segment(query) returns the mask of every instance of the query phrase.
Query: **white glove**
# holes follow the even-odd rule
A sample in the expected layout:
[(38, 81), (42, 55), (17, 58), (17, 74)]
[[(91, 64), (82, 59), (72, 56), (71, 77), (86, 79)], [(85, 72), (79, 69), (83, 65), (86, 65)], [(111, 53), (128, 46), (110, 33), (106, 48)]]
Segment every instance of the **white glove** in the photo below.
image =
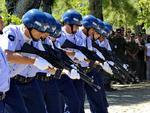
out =
[(128, 66), (130, 65), (127, 64), (123, 64), (123, 67), (127, 70), (128, 70)]
[(85, 55), (81, 52), (79, 51), (76, 52), (74, 57), (78, 59), (80, 61), (85, 61), (83, 60), (87, 59)]
[(34, 64), (32, 64), (41, 70), (45, 70), (49, 68), (49, 67), (52, 68), (54, 67), (48, 62), (44, 59), (40, 57), (37, 57), (35, 60)]
[(114, 66), (114, 62), (110, 61), (107, 61), (109, 65), (110, 64), (112, 66)]
[(111, 68), (107, 62), (104, 62), (104, 64), (101, 64), (101, 65), (103, 69), (104, 70), (110, 74), (113, 75), (113, 72)]
[(104, 60), (105, 60), (105, 58), (102, 54), (102, 53), (97, 50), (96, 49), (96, 54), (101, 58)]
[(69, 75), (68, 73), (68, 76), (72, 79), (80, 79), (80, 76), (78, 72), (74, 69), (72, 69)]

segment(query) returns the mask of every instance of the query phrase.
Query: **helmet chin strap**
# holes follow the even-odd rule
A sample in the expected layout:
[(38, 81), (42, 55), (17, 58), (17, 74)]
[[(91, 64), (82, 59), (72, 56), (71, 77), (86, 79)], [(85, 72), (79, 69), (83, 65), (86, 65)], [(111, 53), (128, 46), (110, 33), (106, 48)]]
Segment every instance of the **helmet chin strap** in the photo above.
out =
[(86, 28), (87, 32), (86, 30), (86, 36), (89, 37), (89, 32), (90, 28)]
[(69, 25), (71, 28), (71, 33), (74, 34), (77, 32), (75, 31), (73, 31), (73, 24), (69, 24)]
[(38, 41), (38, 39), (35, 39), (32, 34), (32, 32), (31, 34), (32, 28), (27, 28), (31, 37), (33, 41)]

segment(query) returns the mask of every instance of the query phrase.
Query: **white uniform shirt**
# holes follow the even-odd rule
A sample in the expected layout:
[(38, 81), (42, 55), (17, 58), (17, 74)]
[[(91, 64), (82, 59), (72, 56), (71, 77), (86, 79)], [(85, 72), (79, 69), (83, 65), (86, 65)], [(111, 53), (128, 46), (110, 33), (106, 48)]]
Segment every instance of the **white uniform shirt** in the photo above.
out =
[[(101, 58), (104, 58), (102, 54), (95, 48), (92, 46), (92, 37), (89, 36), (88, 38), (83, 32), (82, 29), (79, 29), (78, 33), (77, 31), (77, 36), (80, 37), (82, 37), (82, 42), (83, 40), (82, 45), (87, 48), (89, 49), (87, 50), (94, 51), (95, 51), (97, 55)], [(86, 67), (87, 67), (89, 63), (88, 63), (84, 61), (85, 62), (82, 62), (81, 66)]]
[(76, 33), (76, 37), (80, 37), (82, 41), (82, 46), (89, 48), (88, 49), (92, 51), (93, 49), (92, 44), (92, 40), (90, 36), (88, 37), (83, 33), (82, 29), (78, 29), (80, 30)]
[(81, 44), (82, 46), (82, 41), (81, 37), (77, 37), (76, 35), (67, 33), (63, 27), (62, 26), (62, 30), (61, 37), (57, 39), (56, 38), (56, 43), (54, 44), (58, 47), (61, 47), (64, 43), (67, 39), (68, 40), (75, 44), (80, 46)]
[[(6, 27), (3, 30), (3, 36), (0, 40), (0, 45), (3, 50), (8, 50), (12, 51), (21, 50), (21, 48), (25, 42), (30, 43), (31, 43), (31, 41), (32, 39), (27, 38), (24, 34), (24, 28), (23, 30), (24, 26), (22, 25), (10, 25)], [(27, 65), (23, 64), (19, 64), (9, 63), (10, 71), (10, 76), (12, 77), (18, 74), (25, 69)], [(33, 55), (26, 54), (22, 54), (25, 56), (30, 56), (30, 57)], [(36, 44), (38, 44), (37, 42)]]
[[(39, 69), (33, 65), (28, 65), (24, 70), (19, 73), (21, 76), (28, 77), (34, 77), (38, 71), (39, 72), (48, 73), (47, 75), (51, 76), (50, 75), (50, 73), (46, 70), (43, 71)], [(43, 42), (42, 43), (47, 44), (52, 46), (53, 49), (53, 44), (51, 40), (49, 38), (45, 38), (47, 39)], [(41, 46), (41, 41), (36, 48), (38, 48), (42, 50), (42, 48), (40, 47), (39, 46)], [(35, 44), (34, 46), (35, 47)]]
[(5, 92), (9, 90), (10, 81), (9, 68), (6, 58), (6, 57), (3, 52), (1, 48), (0, 49), (0, 92)]
[(105, 38), (104, 41), (100, 42), (99, 40), (96, 40), (96, 43), (101, 47), (103, 47), (110, 51), (112, 51), (111, 46), (110, 48), (109, 40)]
[[(76, 37), (80, 37), (82, 41), (81, 47), (82, 46), (87, 48), (89, 48), (87, 49), (92, 51), (93, 50), (91, 37), (87, 37), (83, 32), (82, 29), (79, 29), (77, 33), (76, 32)], [(80, 64), (82, 67), (88, 67), (89, 65), (89, 63), (85, 61), (81, 61)]]

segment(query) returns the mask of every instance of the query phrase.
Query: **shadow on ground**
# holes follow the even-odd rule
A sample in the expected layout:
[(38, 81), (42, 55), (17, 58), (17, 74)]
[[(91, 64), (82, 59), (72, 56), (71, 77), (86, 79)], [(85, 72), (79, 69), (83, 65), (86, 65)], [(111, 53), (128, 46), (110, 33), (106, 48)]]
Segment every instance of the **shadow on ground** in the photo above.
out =
[(113, 92), (107, 92), (107, 95), (108, 101), (111, 106), (114, 105), (120, 105), (124, 106), (128, 105), (128, 106), (132, 104), (139, 104), (141, 103), (150, 101), (150, 83), (140, 83), (142, 84), (126, 85), (116, 85), (113, 87), (118, 88), (118, 90)]

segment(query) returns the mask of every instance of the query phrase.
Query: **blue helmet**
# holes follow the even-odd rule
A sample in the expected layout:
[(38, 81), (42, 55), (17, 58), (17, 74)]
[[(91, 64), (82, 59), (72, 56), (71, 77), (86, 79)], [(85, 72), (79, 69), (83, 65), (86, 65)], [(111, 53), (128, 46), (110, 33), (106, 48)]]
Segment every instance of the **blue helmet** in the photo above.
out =
[(109, 36), (111, 31), (109, 27), (105, 26), (103, 31), (102, 32), (102, 36), (104, 37), (108, 37)]
[(81, 22), (84, 27), (89, 29), (90, 28), (94, 28), (96, 30), (98, 26), (98, 22), (97, 18), (91, 15), (88, 15), (84, 16)]
[(44, 12), (44, 13), (47, 18), (46, 20), (48, 24), (50, 27), (47, 29), (48, 33), (53, 34), (56, 29), (56, 21), (52, 15), (46, 12)]
[(105, 26), (106, 31), (110, 32), (111, 31), (113, 30), (112, 25), (106, 22), (103, 22)]
[(74, 25), (81, 25), (80, 21), (82, 20), (82, 17), (80, 13), (75, 10), (71, 9), (69, 10), (68, 10), (64, 13), (62, 17), (62, 21), (67, 24)]
[(48, 30), (50, 27), (47, 21), (47, 19), (44, 13), (43, 12), (38, 10), (39, 9), (32, 9), (30, 10), (23, 15), (22, 20), (23, 24), (28, 28), (33, 29), (35, 29), (41, 32), (48, 32)]
[(60, 22), (58, 21), (56, 21), (56, 25), (54, 26), (56, 26), (56, 30), (54, 32), (52, 36), (55, 38), (58, 38), (61, 34), (61, 28), (62, 26)]
[(97, 18), (98, 24), (98, 28), (97, 26), (96, 32), (99, 32), (97, 33), (102, 34), (104, 27), (105, 27), (103, 21), (101, 19)]

